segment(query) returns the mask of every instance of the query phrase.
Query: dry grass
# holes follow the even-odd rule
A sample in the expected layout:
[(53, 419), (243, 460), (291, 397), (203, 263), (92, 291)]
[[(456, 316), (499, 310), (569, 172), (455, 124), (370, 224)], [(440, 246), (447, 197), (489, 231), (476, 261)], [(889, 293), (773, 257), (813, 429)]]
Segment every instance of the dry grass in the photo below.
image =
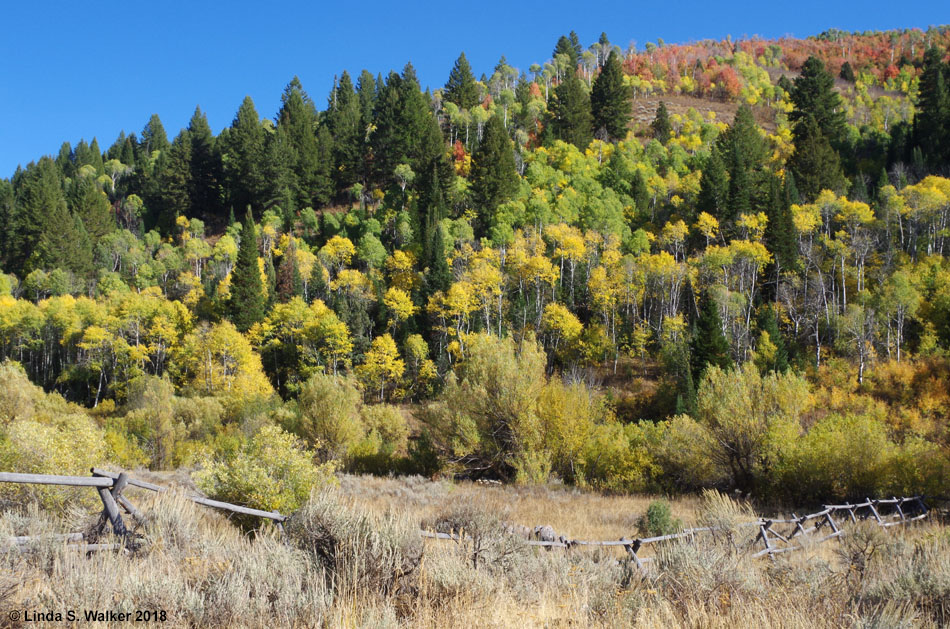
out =
[[(719, 627), (865, 627), (944, 626), (950, 619), (950, 537), (939, 523), (928, 523), (903, 532), (858, 526), (845, 538), (768, 560), (751, 558), (742, 535), (709, 537), (696, 543), (672, 543), (657, 548), (650, 570), (644, 575), (602, 548), (543, 551), (507, 536), (505, 524), (550, 524), (560, 533), (578, 538), (609, 539), (632, 534), (651, 497), (602, 496), (561, 487), (497, 487), (406, 479), (342, 477), (340, 488), (318, 495), (289, 521), (283, 540), (272, 528), (247, 536), (218, 513), (183, 500), (179, 494), (131, 494), (150, 520), (136, 531), (142, 546), (128, 553), (80, 553), (57, 542), (39, 542), (26, 554), (0, 546), (0, 612), (5, 623), (8, 609), (158, 609), (168, 611), (167, 626), (310, 627)], [(0, 536), (65, 532), (88, 525), (93, 516), (74, 513), (53, 515), (29, 509), (0, 513)], [(713, 494), (673, 501), (673, 515), (687, 523), (726, 526), (749, 516), (747, 507)], [(487, 544), (431, 540), (422, 543), (414, 533), (423, 520), (461, 523)]]

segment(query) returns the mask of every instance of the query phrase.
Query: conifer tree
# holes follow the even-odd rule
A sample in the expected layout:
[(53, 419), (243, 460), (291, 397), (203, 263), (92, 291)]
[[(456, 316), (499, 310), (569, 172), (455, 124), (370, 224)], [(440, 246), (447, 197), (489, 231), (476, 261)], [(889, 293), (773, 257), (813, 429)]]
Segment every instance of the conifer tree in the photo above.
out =
[(71, 178), (74, 176), (77, 169), (74, 161), (72, 148), (69, 142), (64, 142), (61, 146), (59, 152), (55, 161), (63, 176), (67, 178)]
[(264, 163), (266, 144), (266, 134), (251, 96), (246, 96), (238, 110), (227, 134), (219, 138), (222, 145), (223, 164), (224, 175), (230, 197), (228, 206), (232, 213), (234, 207), (245, 208), (249, 205), (260, 208), (264, 202), (261, 192), (265, 187)]
[(342, 197), (351, 186), (361, 180), (365, 132), (361, 125), (361, 116), (360, 101), (348, 73), (344, 71), (330, 98), (330, 103), (326, 115), (326, 124), (333, 141), (333, 175), (336, 197)]
[(12, 232), (15, 228), (14, 219), (14, 192), (12, 184), (7, 179), (0, 179), (0, 268), (10, 268), (11, 256), (13, 255), (12, 240), (16, 235)]
[(789, 369), (788, 354), (784, 339), (778, 327), (775, 311), (771, 305), (766, 304), (760, 308), (757, 317), (757, 328), (759, 332), (767, 334), (770, 345), (770, 356), (760, 362), (766, 367), (766, 371), (785, 372)]
[(317, 133), (317, 111), (312, 101), (304, 90), (299, 79), (296, 75), (286, 87), (282, 96), (280, 110), (278, 114), (278, 127), (285, 131), (294, 155), (293, 171), (295, 176), (295, 207), (317, 207), (325, 204), (329, 201), (332, 188), (329, 169), (330, 163), (320, 157), (333, 147), (321, 146)]
[[(551, 56), (556, 59), (561, 54), (566, 55), (569, 60), (568, 74), (574, 74), (578, 63), (581, 52), (575, 46), (573, 41), (567, 36), (562, 35), (558, 40)], [(577, 40), (576, 34), (572, 30), (572, 35), (575, 41)]]
[(10, 261), (10, 265), (6, 270), (21, 272), (28, 270), (28, 261), (36, 248), (41, 236), (47, 229), (50, 216), (58, 214), (61, 205), (63, 213), (68, 213), (63, 192), (62, 175), (53, 160), (48, 157), (43, 157), (35, 164), (30, 166), (19, 177), (15, 177), (15, 201), (7, 243), (9, 250), (4, 252), (4, 257)]
[(255, 227), (252, 215), (249, 208), (242, 227), (237, 259), (231, 275), (230, 295), (228, 306), (231, 321), (239, 331), (245, 332), (254, 324), (263, 320), (265, 315), (265, 299), (258, 258), (258, 247)]
[(600, 73), (594, 81), (590, 98), (594, 127), (597, 132), (603, 129), (611, 141), (625, 139), (627, 132), (627, 128), (631, 115), (631, 106), (629, 90), (624, 83), (621, 63), (618, 55), (612, 52), (609, 56)]
[(425, 297), (431, 295), (438, 291), (447, 291), (453, 282), (453, 275), (446, 258), (442, 224), (434, 224), (431, 230), (431, 243), (428, 249), (430, 253), (429, 264), (425, 276)]
[(302, 279), (298, 269), (296, 251), (296, 246), (292, 241), (284, 253), (277, 271), (276, 286), (277, 299), (281, 302), (286, 302), (295, 296), (302, 296)]
[[(770, 174), (769, 193), (769, 203), (767, 207), (767, 222), (764, 236), (767, 247), (773, 255), (776, 274), (786, 271), (796, 270), (798, 266), (798, 257), (796, 233), (788, 196), (786, 191), (788, 184), (795, 185), (787, 179), (784, 187), (777, 175)], [(791, 177), (790, 172), (786, 177)]]
[(794, 107), (788, 118), (792, 122), (796, 142), (804, 133), (802, 123), (809, 118), (813, 119), (817, 125), (821, 134), (827, 139), (832, 147), (836, 149), (844, 144), (846, 123), (843, 103), (840, 96), (834, 90), (834, 79), (826, 70), (824, 65), (817, 57), (809, 57), (802, 68), (801, 75), (795, 79), (791, 97)]
[(190, 178), (189, 194), (193, 213), (206, 218), (216, 218), (222, 221), (224, 217), (221, 208), (221, 160), (215, 146), (215, 141), (206, 116), (197, 106), (187, 128), (191, 143)]
[(732, 362), (729, 353), (729, 344), (722, 331), (722, 323), (717, 305), (710, 295), (705, 295), (700, 301), (699, 315), (697, 319), (693, 330), (690, 348), (690, 364), (693, 378), (699, 381), (708, 366), (713, 365), (718, 366), (724, 369), (729, 367)]
[(853, 69), (850, 62), (846, 61), (842, 64), (839, 76), (840, 78), (850, 83), (854, 83), (856, 79)]
[(702, 212), (706, 212), (714, 216), (721, 221), (726, 218), (729, 193), (729, 177), (720, 154), (718, 150), (714, 149), (706, 162), (705, 167), (702, 171), (700, 183), (700, 190), (697, 201), (697, 209)]
[(443, 99), (456, 105), (461, 109), (470, 109), (478, 103), (478, 90), (473, 73), (463, 51), (456, 60), (443, 91)]
[(837, 191), (842, 187), (845, 181), (842, 174), (838, 155), (814, 119), (807, 118), (798, 122), (794, 152), (788, 163), (789, 168), (794, 175), (797, 189), (804, 200), (809, 201), (814, 200), (823, 189)]
[(590, 105), (590, 99), (584, 83), (572, 72), (565, 79), (554, 91), (554, 98), (549, 105), (549, 131), (553, 138), (573, 144), (582, 150), (586, 149), (594, 137), (592, 127), (593, 122)]
[(73, 182), (71, 193), (68, 200), (71, 212), (81, 220), (94, 248), (102, 237), (116, 229), (115, 219), (109, 199), (100, 189), (96, 181), (90, 177), (82, 177)]
[(654, 120), (651, 124), (654, 138), (658, 140), (664, 146), (668, 143), (672, 133), (672, 128), (667, 108), (665, 102), (661, 101), (657, 109)]
[(190, 135), (186, 130), (177, 136), (169, 149), (161, 152), (147, 181), (146, 190), (146, 207), (150, 210), (146, 228), (156, 228), (162, 233), (171, 233), (177, 216), (190, 216), (192, 207), (189, 192), (191, 188), (191, 146)]
[(516, 169), (513, 146), (502, 121), (498, 115), (491, 117), (486, 125), (483, 138), (472, 157), (471, 182), (471, 190), (483, 227), (487, 227), (490, 223), (494, 212), (498, 206), (514, 197), (518, 190), (520, 179)]
[(142, 146), (146, 157), (150, 156), (154, 151), (165, 151), (171, 146), (162, 123), (157, 113), (152, 115), (142, 132)]
[(950, 92), (947, 85), (950, 72), (942, 61), (942, 53), (932, 46), (924, 55), (924, 66), (920, 79), (917, 115), (914, 120), (913, 132), (916, 145), (921, 148), (923, 154), (929, 164), (935, 166), (950, 160), (950, 146)]

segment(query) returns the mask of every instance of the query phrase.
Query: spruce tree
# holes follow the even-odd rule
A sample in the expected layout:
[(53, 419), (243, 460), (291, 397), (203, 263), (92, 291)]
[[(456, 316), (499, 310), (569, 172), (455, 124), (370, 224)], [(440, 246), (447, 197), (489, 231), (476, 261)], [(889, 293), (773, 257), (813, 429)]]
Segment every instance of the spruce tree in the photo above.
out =
[(142, 146), (146, 156), (149, 157), (155, 151), (165, 151), (170, 147), (170, 143), (162, 122), (157, 114), (153, 114), (144, 128), (142, 132)]
[(78, 217), (82, 222), (94, 248), (102, 237), (116, 229), (115, 219), (109, 199), (92, 177), (81, 177), (73, 181), (68, 200), (68, 204), (72, 214)]
[(692, 334), (690, 349), (690, 364), (693, 377), (698, 382), (708, 366), (714, 365), (725, 369), (732, 365), (729, 344), (722, 331), (722, 324), (717, 304), (708, 294), (701, 298), (699, 313)]
[(0, 179), (0, 268), (11, 268), (10, 264), (13, 251), (12, 246), (13, 230), (15, 227), (14, 220), (15, 216), (14, 211), (14, 190), (11, 182), (5, 179)]
[(330, 103), (326, 115), (326, 125), (333, 139), (333, 175), (336, 198), (342, 198), (351, 186), (362, 179), (365, 129), (361, 124), (361, 106), (359, 98), (348, 73), (344, 71), (330, 98)]
[(773, 255), (776, 274), (786, 271), (792, 271), (798, 269), (798, 257), (796, 231), (790, 206), (790, 202), (786, 191), (788, 180), (785, 187), (776, 174), (770, 174), (769, 181), (769, 203), (767, 207), (767, 221), (764, 237), (767, 248)]
[(228, 306), (230, 318), (239, 331), (245, 332), (256, 323), (262, 321), (265, 315), (265, 299), (258, 258), (258, 248), (255, 225), (250, 210), (248, 210), (242, 229), (237, 259), (231, 275), (230, 295)]
[[(552, 58), (556, 59), (560, 55), (566, 55), (569, 61), (568, 74), (574, 74), (580, 57), (580, 52), (569, 37), (562, 35), (558, 40), (552, 54)], [(576, 41), (576, 35), (572, 30), (572, 34)]]
[(63, 188), (62, 175), (56, 164), (48, 157), (42, 157), (38, 163), (29, 165), (27, 169), (14, 178), (15, 203), (12, 207), (12, 216), (6, 244), (9, 249), (4, 251), (4, 256), (9, 262), (9, 266), (4, 270), (24, 273), (37, 267), (29, 267), (28, 262), (35, 250), (41, 236), (47, 229), (50, 218), (55, 214), (64, 213), (68, 214)]
[(221, 203), (221, 160), (215, 146), (215, 141), (206, 116), (198, 106), (189, 122), (188, 130), (191, 146), (189, 193), (193, 213), (206, 219), (216, 219), (222, 223), (224, 219)]
[(839, 76), (840, 78), (850, 83), (855, 83), (856, 79), (853, 69), (850, 62), (846, 61), (842, 64)]
[(583, 82), (572, 72), (565, 79), (554, 91), (554, 97), (549, 106), (549, 131), (553, 138), (573, 144), (583, 151), (587, 148), (593, 138), (592, 126), (593, 122), (590, 105), (590, 98)]
[(789, 368), (788, 353), (784, 339), (779, 329), (774, 309), (771, 305), (763, 305), (759, 310), (757, 316), (757, 328), (759, 332), (768, 334), (769, 340), (774, 347), (772, 358), (764, 363), (768, 371), (774, 371), (782, 373), (786, 372)]
[(842, 187), (845, 181), (842, 174), (838, 154), (833, 148), (815, 120), (810, 117), (799, 122), (796, 127), (798, 137), (795, 142), (795, 149), (787, 165), (794, 175), (797, 188), (803, 199), (807, 201), (813, 201), (823, 189), (837, 191)]
[(664, 146), (668, 143), (672, 133), (672, 128), (667, 108), (665, 102), (661, 101), (657, 109), (654, 120), (651, 124), (654, 138), (658, 140)]
[(846, 122), (843, 103), (840, 97), (834, 89), (834, 79), (826, 70), (824, 65), (817, 57), (809, 57), (802, 68), (801, 75), (795, 79), (791, 97), (794, 107), (788, 116), (793, 125), (793, 131), (796, 141), (802, 136), (802, 123), (809, 118), (815, 121), (822, 135), (827, 138), (832, 147), (837, 148), (843, 146), (845, 140)]
[(464, 52), (463, 51), (455, 62), (443, 91), (443, 99), (456, 105), (461, 109), (470, 109), (478, 103), (478, 90), (475, 79)]
[(631, 116), (631, 106), (629, 90), (624, 83), (621, 63), (618, 55), (612, 52), (609, 56), (600, 73), (594, 81), (590, 98), (594, 128), (598, 133), (602, 128), (612, 142), (626, 138), (628, 124)]
[(490, 224), (494, 213), (498, 206), (513, 198), (517, 193), (519, 186), (519, 179), (514, 158), (514, 148), (501, 119), (497, 115), (491, 117), (486, 125), (483, 138), (472, 157), (471, 178), (471, 190), (483, 229)]
[(160, 153), (153, 169), (146, 182), (145, 199), (148, 212), (147, 229), (156, 228), (163, 234), (171, 233), (177, 216), (191, 216), (192, 208), (189, 192), (191, 188), (191, 147), (190, 134), (184, 131), (177, 136), (169, 149)]
[(249, 205), (260, 208), (265, 201), (262, 193), (265, 188), (265, 167), (264, 163), (267, 135), (251, 97), (246, 96), (238, 110), (227, 134), (221, 137), (224, 176), (229, 194), (228, 206), (232, 212), (234, 207), (245, 208)]
[(71, 178), (74, 176), (77, 169), (74, 160), (72, 148), (69, 142), (64, 142), (61, 146), (55, 162), (64, 177)]
[(718, 150), (714, 149), (707, 160), (701, 174), (700, 189), (697, 201), (697, 209), (702, 212), (707, 212), (721, 221), (726, 217), (729, 192), (729, 177), (722, 159)]
[(303, 88), (299, 78), (295, 76), (285, 88), (281, 101), (281, 107), (278, 113), (278, 127), (285, 131), (294, 156), (293, 171), (295, 176), (294, 189), (294, 208), (318, 207), (327, 203), (331, 197), (330, 163), (321, 159), (321, 155), (333, 147), (321, 146), (317, 136), (317, 111), (312, 101)]
[(930, 165), (937, 166), (946, 161), (950, 161), (950, 95), (947, 87), (948, 69), (942, 61), (942, 53), (932, 46), (925, 52), (923, 71), (920, 78), (918, 104), (913, 130), (914, 142), (921, 150)]

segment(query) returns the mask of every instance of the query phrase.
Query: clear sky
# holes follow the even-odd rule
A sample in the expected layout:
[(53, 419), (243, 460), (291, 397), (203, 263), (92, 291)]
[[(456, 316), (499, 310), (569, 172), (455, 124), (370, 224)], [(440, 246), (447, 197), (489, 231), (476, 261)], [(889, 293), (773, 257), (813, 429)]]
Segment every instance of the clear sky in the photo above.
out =
[(477, 75), (490, 72), (502, 53), (514, 67), (526, 71), (531, 63), (547, 61), (559, 35), (575, 30), (586, 48), (605, 30), (612, 42), (624, 48), (633, 40), (640, 47), (659, 38), (671, 43), (727, 36), (809, 36), (830, 28), (856, 30), (919, 27), (950, 22), (946, 3), (929, 0), (899, 3), (878, 1), (710, 2), (603, 0), (588, 3), (526, 0), (460, 2), (456, 0), (401, 2), (334, 0), (327, 2), (203, 2), (129, 1), (104, 4), (49, 1), (7, 3), (0, 17), (0, 177), (9, 177), (18, 165), (58, 152), (61, 142), (96, 138), (104, 151), (122, 130), (139, 133), (152, 113), (159, 114), (171, 138), (186, 124), (197, 104), (203, 108), (215, 133), (230, 124), (243, 97), (250, 94), (262, 116), (274, 117), (283, 88), (295, 74), (320, 108), (324, 108), (334, 75), (346, 69), (355, 77), (363, 67), (383, 75), (412, 61), (424, 88), (443, 85), (458, 53), (464, 49)]

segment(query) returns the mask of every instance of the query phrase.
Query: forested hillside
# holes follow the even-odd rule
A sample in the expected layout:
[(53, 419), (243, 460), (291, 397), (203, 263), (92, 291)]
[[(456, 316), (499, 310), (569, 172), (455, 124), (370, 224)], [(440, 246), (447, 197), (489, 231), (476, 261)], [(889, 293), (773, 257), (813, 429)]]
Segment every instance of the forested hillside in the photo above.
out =
[[(139, 133), (122, 132), (105, 150), (95, 137), (33, 161), (0, 183), (0, 356), (0, 461), (3, 467), (61, 472), (77, 436), (109, 447), (84, 449), (83, 457), (163, 468), (199, 465), (205, 487), (224, 496), (236, 481), (227, 465), (284, 466), (286, 452), (359, 472), (452, 472), (527, 482), (553, 479), (617, 490), (679, 490), (715, 486), (787, 498), (871, 495), (879, 491), (945, 493), (950, 460), (950, 91), (950, 26), (868, 34), (829, 31), (808, 39), (709, 41), (619, 49), (605, 35), (586, 48), (573, 33), (558, 40), (549, 61), (518, 70), (501, 58), (493, 69), (473, 69), (461, 53), (443, 85), (423, 91), (411, 64), (383, 76), (342, 74), (308, 92), (296, 77), (285, 87), (279, 111), (260, 113), (249, 96), (239, 105), (231, 125), (215, 135), (201, 109), (172, 138), (155, 113)], [(303, 484), (282, 498), (292, 502), (308, 492)]]

